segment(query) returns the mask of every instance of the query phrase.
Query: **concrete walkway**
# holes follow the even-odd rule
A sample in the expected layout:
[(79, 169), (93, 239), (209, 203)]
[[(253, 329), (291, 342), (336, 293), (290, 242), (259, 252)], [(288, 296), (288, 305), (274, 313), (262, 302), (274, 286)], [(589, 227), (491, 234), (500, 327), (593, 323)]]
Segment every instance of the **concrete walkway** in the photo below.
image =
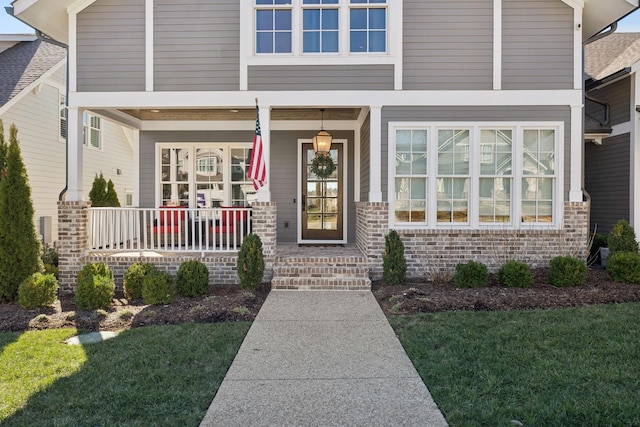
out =
[(258, 314), (200, 426), (447, 426), (446, 422), (414, 368), (370, 291), (272, 291)]

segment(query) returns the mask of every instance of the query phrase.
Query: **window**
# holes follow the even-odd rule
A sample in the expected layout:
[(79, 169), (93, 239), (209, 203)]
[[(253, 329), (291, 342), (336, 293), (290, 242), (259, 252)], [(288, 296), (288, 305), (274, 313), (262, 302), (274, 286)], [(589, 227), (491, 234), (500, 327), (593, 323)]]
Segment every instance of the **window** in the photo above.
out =
[(350, 0), (350, 52), (386, 52), (386, 35), (387, 21), (386, 0)]
[(183, 144), (160, 144), (159, 149), (159, 195), (161, 205), (176, 205), (207, 208), (226, 206), (250, 206), (257, 196), (252, 181), (247, 178), (251, 151), (250, 144), (199, 144), (195, 145)]
[(390, 173), (391, 215), (395, 226), (498, 227), (509, 226), (515, 228), (556, 224), (561, 207), (562, 183), (559, 179), (562, 173), (556, 166), (555, 160), (563, 124), (526, 125), (522, 124), (493, 125), (475, 124), (458, 124), (451, 126), (436, 124), (406, 124), (398, 122), (389, 124)]
[(292, 49), (292, 9), (291, 0), (256, 0), (256, 53), (291, 53)]
[(101, 149), (101, 119), (97, 117), (85, 112), (83, 115), (83, 129), (84, 145), (94, 148)]
[[(324, 52), (337, 53), (339, 50), (339, 15), (338, 0), (303, 0), (303, 52), (308, 53), (315, 53)], [(314, 5), (314, 7), (309, 7), (306, 5)], [(323, 7), (316, 7), (320, 5)]]
[(67, 114), (66, 99), (64, 95), (59, 95), (59, 136), (61, 140), (66, 140), (67, 134)]

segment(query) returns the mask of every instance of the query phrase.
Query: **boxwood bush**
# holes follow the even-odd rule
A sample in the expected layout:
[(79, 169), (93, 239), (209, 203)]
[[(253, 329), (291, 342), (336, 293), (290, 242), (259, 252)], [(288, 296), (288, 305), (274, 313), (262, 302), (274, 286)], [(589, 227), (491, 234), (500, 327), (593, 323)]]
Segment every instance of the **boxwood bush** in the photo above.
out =
[(176, 278), (176, 289), (178, 293), (183, 296), (192, 297), (204, 295), (207, 292), (209, 283), (209, 272), (206, 266), (201, 262), (197, 260), (189, 260), (181, 264), (178, 270)]
[(525, 263), (513, 260), (503, 265), (498, 272), (498, 278), (500, 283), (509, 287), (530, 287), (534, 281), (529, 266)]
[(385, 252), (383, 256), (383, 279), (386, 283), (393, 284), (401, 284), (405, 282), (406, 276), (407, 266), (404, 251), (404, 245), (399, 235), (395, 230), (391, 230), (385, 237)]
[(156, 268), (152, 263), (146, 263), (136, 262), (128, 268), (124, 275), (123, 285), (125, 297), (130, 300), (142, 299), (143, 278)]
[(45, 306), (53, 304), (57, 298), (58, 282), (55, 276), (51, 274), (34, 273), (19, 285), (18, 294), (18, 304), (24, 308), (31, 309), (41, 306)]
[(611, 255), (610, 255), (608, 260), (606, 270), (611, 279), (616, 282), (640, 284), (640, 255), (636, 252), (617, 252)]
[(108, 308), (111, 304), (114, 297), (115, 287), (113, 277), (109, 268), (104, 262), (86, 264), (78, 274), (75, 300), (77, 308), (81, 310), (92, 310)]
[(151, 305), (166, 304), (172, 302), (175, 295), (175, 287), (173, 279), (169, 273), (158, 270), (153, 270), (143, 278), (143, 283), (142, 294), (144, 302)]
[(466, 288), (487, 286), (488, 282), (488, 268), (482, 263), (470, 260), (466, 263), (460, 263), (456, 265), (455, 272), (454, 281), (457, 286)]
[(568, 287), (577, 286), (585, 283), (586, 279), (587, 268), (584, 261), (570, 256), (559, 256), (551, 259), (548, 275), (548, 280), (551, 285), (562, 287)]
[(237, 264), (237, 273), (240, 279), (240, 284), (243, 289), (252, 290), (257, 289), (261, 282), (263, 277), (265, 265), (261, 239), (258, 235), (251, 233), (244, 238), (238, 255)]
[(635, 236), (635, 232), (632, 226), (625, 220), (619, 220), (613, 227), (608, 236), (607, 239), (608, 246), (611, 254), (618, 252), (638, 252), (638, 245)]

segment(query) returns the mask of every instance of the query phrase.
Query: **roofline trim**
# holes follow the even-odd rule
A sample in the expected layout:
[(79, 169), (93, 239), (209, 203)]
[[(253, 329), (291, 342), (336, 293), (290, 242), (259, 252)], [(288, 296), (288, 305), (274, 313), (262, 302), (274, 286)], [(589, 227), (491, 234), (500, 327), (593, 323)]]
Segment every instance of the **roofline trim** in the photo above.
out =
[(0, 115), (4, 114), (25, 96), (30, 92), (37, 86), (45, 82), (49, 77), (56, 72), (66, 64), (66, 58), (63, 58), (62, 60), (53, 66), (34, 81), (23, 89), (6, 103), (0, 107)]
[(631, 67), (627, 67), (601, 79), (597, 79), (590, 78), (585, 80), (585, 90), (589, 91), (591, 90), (598, 89), (616, 82), (627, 76), (632, 73)]

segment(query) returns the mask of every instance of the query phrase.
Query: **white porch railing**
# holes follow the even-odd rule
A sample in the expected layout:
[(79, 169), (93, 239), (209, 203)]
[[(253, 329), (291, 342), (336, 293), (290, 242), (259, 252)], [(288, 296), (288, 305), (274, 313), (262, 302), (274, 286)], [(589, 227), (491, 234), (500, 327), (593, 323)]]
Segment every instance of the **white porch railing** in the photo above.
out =
[(192, 209), (181, 207), (162, 207), (149, 209), (139, 208), (89, 208), (89, 251), (112, 252), (136, 251), (177, 252), (199, 251), (204, 252), (221, 252), (238, 250), (245, 236), (251, 232), (251, 208), (230, 207), (210, 209)]

